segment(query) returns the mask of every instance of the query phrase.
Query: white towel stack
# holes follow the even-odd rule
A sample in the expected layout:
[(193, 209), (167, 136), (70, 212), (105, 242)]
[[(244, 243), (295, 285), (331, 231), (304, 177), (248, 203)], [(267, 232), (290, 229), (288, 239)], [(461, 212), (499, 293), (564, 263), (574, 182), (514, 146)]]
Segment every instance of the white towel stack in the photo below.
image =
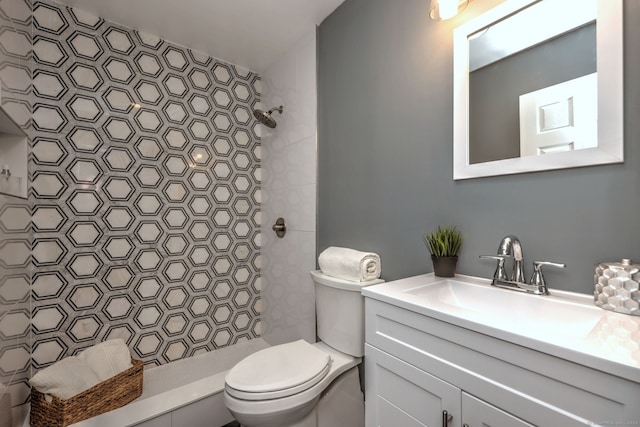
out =
[(68, 399), (132, 367), (130, 352), (123, 339), (114, 339), (96, 345), (87, 349), (75, 356), (68, 357), (36, 373), (30, 380), (30, 384), (43, 394), (57, 397), (61, 399)]
[(381, 273), (381, 265), (380, 258), (376, 253), (359, 251), (352, 249), (332, 246), (324, 250), (319, 256), (318, 261), (321, 271), (326, 275), (346, 280), (360, 282), (373, 280), (379, 278)]

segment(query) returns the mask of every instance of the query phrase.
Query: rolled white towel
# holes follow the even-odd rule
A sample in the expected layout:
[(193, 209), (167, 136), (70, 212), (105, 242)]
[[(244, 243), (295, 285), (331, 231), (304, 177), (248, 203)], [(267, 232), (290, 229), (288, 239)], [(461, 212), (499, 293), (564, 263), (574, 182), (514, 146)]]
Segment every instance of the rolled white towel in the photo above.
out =
[(345, 280), (358, 281), (367, 281), (379, 278), (381, 273), (381, 265), (380, 258), (376, 253), (368, 252), (363, 252), (352, 249), (332, 246), (324, 250), (319, 256), (318, 261), (320, 268), (324, 274)]
[(130, 351), (123, 339), (113, 339), (98, 344), (88, 348), (77, 355), (78, 359), (85, 361), (87, 365), (91, 368), (100, 380), (104, 381), (132, 367)]
[(40, 392), (46, 395), (51, 395), (63, 399), (68, 399), (102, 382), (84, 360), (80, 360), (75, 356), (70, 356), (38, 372), (29, 380), (30, 384)]

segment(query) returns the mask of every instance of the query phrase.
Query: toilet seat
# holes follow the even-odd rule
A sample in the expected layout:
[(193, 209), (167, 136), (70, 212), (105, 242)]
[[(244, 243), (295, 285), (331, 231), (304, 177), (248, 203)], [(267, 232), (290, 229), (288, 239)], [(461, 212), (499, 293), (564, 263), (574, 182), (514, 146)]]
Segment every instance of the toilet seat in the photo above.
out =
[(281, 427), (303, 417), (314, 408), (324, 390), (338, 377), (349, 370), (356, 368), (363, 359), (346, 354), (334, 349), (323, 342), (316, 342), (313, 346), (322, 353), (329, 355), (331, 360), (329, 372), (316, 384), (303, 391), (285, 397), (260, 400), (252, 400), (236, 397), (231, 393), (238, 392), (226, 383), (224, 397), (225, 405), (238, 421), (245, 425), (267, 427)]
[(239, 399), (256, 401), (283, 398), (300, 393), (314, 386), (324, 379), (331, 369), (332, 359), (330, 355), (316, 346), (310, 344), (303, 340), (293, 342), (264, 349), (249, 356), (233, 367), (228, 373), (225, 379), (225, 387), (228, 394)]

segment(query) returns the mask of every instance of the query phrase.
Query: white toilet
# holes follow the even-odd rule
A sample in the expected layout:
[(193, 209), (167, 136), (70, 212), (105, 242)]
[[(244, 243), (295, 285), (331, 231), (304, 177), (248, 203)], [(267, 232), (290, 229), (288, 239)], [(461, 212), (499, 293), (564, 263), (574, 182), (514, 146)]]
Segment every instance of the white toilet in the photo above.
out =
[(358, 366), (364, 353), (364, 299), (360, 293), (362, 287), (384, 282), (380, 279), (364, 282), (351, 282), (327, 276), (318, 271), (312, 271), (311, 275), (315, 284), (316, 301), (317, 333), (321, 341), (314, 344), (301, 340), (271, 347), (255, 353), (242, 360), (228, 372), (225, 381), (225, 404), (238, 422), (247, 427), (352, 427), (364, 426), (364, 403), (360, 385)]

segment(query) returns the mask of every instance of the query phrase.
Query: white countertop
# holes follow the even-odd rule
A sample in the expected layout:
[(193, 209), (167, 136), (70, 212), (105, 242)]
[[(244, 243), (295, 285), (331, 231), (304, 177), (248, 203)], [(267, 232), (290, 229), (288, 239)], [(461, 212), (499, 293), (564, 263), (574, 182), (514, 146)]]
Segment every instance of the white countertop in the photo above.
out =
[[(568, 360), (636, 382), (640, 383), (640, 316), (626, 315), (600, 309), (593, 304), (594, 296), (550, 289), (551, 296), (541, 296), (522, 293), (490, 286), (491, 280), (459, 275), (450, 280), (446, 286), (438, 286), (444, 279), (430, 273), (363, 288), (362, 293), (365, 297), (372, 298), (452, 324)], [(455, 285), (469, 293), (457, 295)]]

